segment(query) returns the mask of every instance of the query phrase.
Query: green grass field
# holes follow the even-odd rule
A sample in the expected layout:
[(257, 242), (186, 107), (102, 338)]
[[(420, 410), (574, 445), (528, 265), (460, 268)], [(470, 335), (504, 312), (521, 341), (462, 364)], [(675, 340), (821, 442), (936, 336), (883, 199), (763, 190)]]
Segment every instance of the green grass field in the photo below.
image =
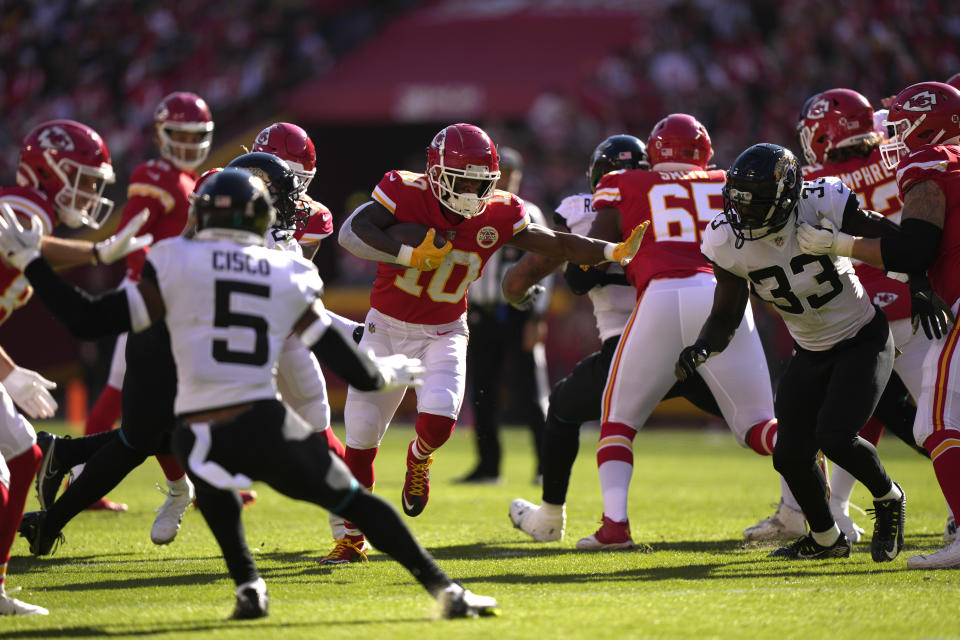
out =
[[(929, 463), (889, 436), (879, 446), (884, 462), (908, 494), (906, 550), (891, 564), (874, 564), (863, 541), (850, 559), (811, 563), (774, 561), (765, 556), (774, 546), (744, 543), (741, 529), (770, 514), (780, 488), (769, 460), (737, 447), (727, 431), (648, 430), (638, 434), (630, 510), (634, 540), (649, 543), (653, 552), (577, 553), (575, 540), (595, 531), (602, 510), (593, 447), (597, 432), (585, 432), (569, 495), (567, 533), (564, 542), (537, 545), (512, 527), (507, 516), (510, 499), (521, 496), (539, 503), (539, 488), (531, 484), (533, 465), (528, 433), (515, 429), (505, 431), (505, 482), (497, 486), (466, 486), (451, 483), (471, 468), (473, 453), (470, 431), (457, 432), (433, 463), (431, 502), (421, 517), (405, 520), (447, 571), (475, 592), (498, 597), (503, 611), (499, 618), (432, 622), (432, 599), (395, 563), (374, 551), (368, 564), (325, 569), (316, 563), (330, 548), (326, 513), (310, 505), (293, 502), (258, 484), (259, 501), (245, 513), (246, 534), (271, 594), (271, 616), (245, 624), (226, 620), (233, 606), (233, 589), (214, 541), (198, 512), (189, 509), (179, 536), (171, 546), (155, 547), (148, 538), (154, 510), (164, 498), (153, 486), (163, 478), (157, 463), (148, 460), (110, 496), (131, 506), (127, 514), (84, 512), (64, 530), (68, 542), (53, 557), (32, 558), (22, 538), (14, 545), (7, 586), (24, 588), (17, 596), (50, 609), (49, 617), (7, 617), (0, 622), (0, 638), (130, 637), (247, 638), (268, 634), (275, 638), (831, 638), (958, 638), (956, 603), (960, 597), (960, 571), (907, 572), (906, 557), (939, 548), (946, 512)], [(397, 506), (403, 475), (403, 450), (413, 430), (396, 426), (387, 435), (377, 461), (377, 492)], [(867, 493), (858, 486), (853, 502), (871, 507)], [(47, 422), (39, 427), (65, 432), (61, 424)], [(862, 514), (856, 520), (870, 532), (871, 522)], [(27, 510), (38, 508), (32, 497)]]

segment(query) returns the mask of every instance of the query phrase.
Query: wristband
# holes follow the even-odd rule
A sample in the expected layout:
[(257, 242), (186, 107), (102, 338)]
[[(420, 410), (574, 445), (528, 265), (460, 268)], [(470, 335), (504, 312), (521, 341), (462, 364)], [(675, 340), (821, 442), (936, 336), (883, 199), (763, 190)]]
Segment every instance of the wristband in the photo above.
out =
[(835, 242), (835, 251), (836, 255), (846, 257), (852, 256), (855, 237), (845, 233), (839, 232)]
[(618, 261), (614, 258), (614, 251), (618, 245), (614, 243), (607, 242), (603, 249), (603, 253), (605, 261), (610, 262), (614, 262)]
[(402, 244), (396, 258), (397, 264), (410, 267), (412, 260), (414, 248), (406, 244)]

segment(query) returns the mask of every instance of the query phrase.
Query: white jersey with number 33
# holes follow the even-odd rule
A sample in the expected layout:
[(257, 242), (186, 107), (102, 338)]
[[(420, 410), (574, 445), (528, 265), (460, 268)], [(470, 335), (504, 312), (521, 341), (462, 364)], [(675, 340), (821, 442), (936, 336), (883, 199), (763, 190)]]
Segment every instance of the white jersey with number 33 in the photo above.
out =
[(154, 269), (167, 312), (166, 319), (178, 372), (178, 388), (174, 413), (179, 414), (278, 397), (275, 379), (276, 368), (282, 345), (299, 317), (315, 301), (322, 290), (322, 282), (316, 268), (308, 261), (291, 253), (207, 237), (201, 231), (194, 239), (172, 238), (153, 246), (146, 260)]
[(755, 241), (745, 241), (738, 250), (733, 231), (722, 214), (717, 216), (704, 233), (701, 249), (704, 255), (723, 269), (747, 280), (761, 298), (773, 304), (779, 311), (790, 333), (800, 347), (813, 351), (824, 351), (853, 336), (874, 317), (875, 310), (854, 272), (850, 259), (831, 255), (816, 256), (803, 253), (798, 245), (796, 230), (800, 222), (815, 225), (841, 227), (851, 192), (838, 178), (827, 177), (811, 182), (804, 182), (800, 202), (795, 215), (780, 232)]

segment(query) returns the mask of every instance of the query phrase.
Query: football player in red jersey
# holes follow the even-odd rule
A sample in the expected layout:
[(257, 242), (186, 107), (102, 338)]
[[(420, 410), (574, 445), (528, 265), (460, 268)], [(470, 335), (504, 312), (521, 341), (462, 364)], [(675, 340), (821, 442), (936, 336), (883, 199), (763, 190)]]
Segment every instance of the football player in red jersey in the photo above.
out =
[[(379, 262), (361, 347), (379, 354), (398, 352), (422, 359), (429, 373), (417, 394), (416, 436), (407, 451), (407, 471), (401, 498), (405, 514), (420, 515), (429, 498), (429, 470), (434, 452), (450, 437), (464, 397), (467, 330), (465, 315), (467, 288), (480, 274), (489, 257), (504, 244), (588, 265), (609, 261), (627, 262), (633, 256), (645, 228), (639, 228), (627, 241), (616, 244), (553, 231), (531, 223), (518, 196), (494, 189), (499, 176), (497, 151), (484, 130), (469, 124), (453, 124), (439, 131), (428, 146), (426, 173), (390, 170), (373, 190), (372, 200), (359, 207), (341, 227), (339, 243), (358, 256)], [(374, 484), (373, 462), (381, 439), (404, 394), (405, 388), (377, 397), (350, 388), (346, 402), (347, 464), (363, 486), (370, 487)], [(335, 563), (356, 559), (366, 543), (361, 533), (348, 523), (347, 534), (325, 561)], [(431, 229), (418, 247), (402, 244), (383, 231), (390, 225), (415, 221)], [(434, 234), (447, 239), (442, 249), (434, 246)]]
[[(827, 176), (836, 176), (856, 194), (862, 209), (871, 210), (897, 221), (902, 207), (894, 172), (883, 164), (880, 152), (883, 136), (876, 130), (874, 109), (863, 95), (850, 89), (836, 88), (814, 95), (805, 107), (798, 133), (806, 164), (803, 168), (803, 179), (810, 181)], [(887, 277), (884, 271), (863, 263), (855, 264), (855, 271), (869, 298), (886, 313), (899, 355), (894, 362), (894, 371), (872, 418), (859, 435), (876, 446), (885, 426), (910, 445), (927, 454), (914, 440), (913, 429), (916, 409), (909, 401), (907, 392), (915, 398), (920, 396), (923, 360), (932, 337), (915, 330), (911, 320), (910, 287), (906, 282)], [(831, 476), (830, 507), (834, 517), (852, 544), (856, 543), (863, 532), (849, 518), (849, 500), (856, 481), (846, 470), (836, 466)]]
[[(632, 549), (626, 500), (633, 469), (633, 441), (636, 433), (676, 380), (672, 364), (680, 350), (694, 338), (701, 322), (708, 315), (716, 285), (710, 264), (700, 253), (701, 232), (722, 209), (723, 171), (708, 168), (713, 152), (708, 130), (695, 118), (687, 114), (670, 114), (653, 127), (647, 145), (651, 171), (632, 170), (609, 173), (600, 180), (592, 198), (597, 213), (589, 235), (609, 240), (618, 239), (649, 220), (651, 231), (637, 253), (644, 259), (632, 261), (625, 271), (628, 281), (637, 289), (637, 301), (612, 360), (602, 400), (602, 421), (597, 456), (604, 508), (601, 528), (576, 543), (579, 550)], [(771, 455), (776, 434), (771, 385), (763, 351), (749, 308), (733, 339), (735, 350), (712, 359), (701, 374), (738, 442), (762, 455)]]
[[(143, 162), (133, 170), (127, 190), (127, 202), (122, 214), (118, 229), (124, 229), (132, 218), (145, 209), (150, 214), (145, 229), (151, 233), (156, 241), (181, 234), (186, 225), (189, 207), (188, 195), (193, 192), (197, 177), (194, 170), (205, 161), (211, 145), (214, 125), (209, 108), (204, 100), (193, 92), (174, 92), (162, 99), (154, 111), (154, 134), (160, 157)], [(172, 455), (156, 456), (168, 481), (167, 498), (159, 510), (151, 531), (151, 539), (157, 544), (167, 544), (176, 536), (183, 511), (192, 499), (192, 490), (183, 471)], [(111, 430), (121, 414), (121, 392), (125, 371), (126, 335), (121, 335), (116, 342), (107, 384), (91, 410), (85, 425), (85, 436)], [(127, 286), (139, 280), (147, 249), (128, 255), (126, 277), (121, 286)], [(88, 508), (126, 512), (126, 505), (101, 497)], [(70, 475), (74, 483), (84, 468), (82, 463)]]
[[(71, 120), (55, 120), (40, 124), (27, 135), (21, 148), (16, 187), (0, 187), (0, 204), (8, 216), (16, 216), (44, 235), (44, 255), (60, 264), (112, 262), (142, 245), (127, 242), (143, 223), (142, 217), (124, 233), (96, 245), (83, 241), (48, 238), (57, 222), (75, 228), (83, 226), (98, 228), (111, 211), (114, 203), (102, 197), (105, 186), (115, 180), (108, 149), (99, 134), (85, 125)], [(23, 512), (30, 485), (41, 463), (42, 455), (33, 427), (15, 408), (15, 404), (33, 418), (51, 418), (58, 406), (48, 391), (56, 386), (35, 372), (19, 367), (0, 347), (0, 454), (0, 615), (17, 614), (25, 615), (48, 614), (45, 608), (25, 603), (6, 595), (4, 584), (10, 552)], [(19, 268), (5, 263), (0, 266), (0, 323), (31, 298), (32, 290)]]
[[(960, 91), (946, 83), (922, 82), (908, 87), (897, 95), (890, 107), (887, 120), (893, 134), (889, 142), (881, 146), (881, 153), (888, 169), (894, 169), (903, 205), (899, 233), (889, 238), (871, 239), (848, 235), (837, 230), (811, 228), (804, 248), (807, 253), (829, 253), (856, 258), (890, 271), (910, 273), (927, 271), (934, 292), (915, 292), (913, 305), (932, 311), (946, 321), (955, 314), (960, 300), (960, 116)], [(960, 352), (957, 348), (960, 328), (955, 322), (945, 337), (930, 343), (925, 361), (913, 435), (930, 454), (937, 479), (946, 500), (955, 515), (960, 508), (960, 389), (956, 381), (960, 375)], [(914, 556), (908, 559), (907, 568), (935, 568), (960, 567), (960, 541), (956, 540), (933, 554)]]

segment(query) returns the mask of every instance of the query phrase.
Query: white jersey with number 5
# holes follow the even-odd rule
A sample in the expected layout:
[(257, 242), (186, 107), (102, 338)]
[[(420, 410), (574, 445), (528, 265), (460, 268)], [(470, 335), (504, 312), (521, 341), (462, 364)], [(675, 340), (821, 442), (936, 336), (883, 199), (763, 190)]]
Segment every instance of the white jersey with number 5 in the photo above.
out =
[(322, 282), (316, 269), (310, 262), (293, 254), (218, 238), (202, 231), (194, 239), (172, 238), (153, 245), (147, 259), (155, 272), (166, 309), (166, 319), (178, 372), (178, 388), (174, 413), (179, 414), (278, 397), (275, 379), (277, 361), (283, 344), (297, 320), (322, 291)]
[(780, 232), (758, 240), (744, 242), (738, 250), (733, 231), (722, 214), (717, 216), (705, 232), (701, 248), (704, 255), (722, 268), (747, 280), (761, 298), (773, 304), (779, 311), (790, 333), (800, 347), (813, 351), (824, 351), (853, 336), (874, 317), (875, 310), (854, 272), (850, 258), (827, 255), (816, 256), (803, 253), (798, 245), (796, 231), (799, 223), (826, 226), (828, 222), (839, 230), (852, 193), (838, 178), (822, 178), (814, 182), (804, 182), (800, 202), (795, 215)]

